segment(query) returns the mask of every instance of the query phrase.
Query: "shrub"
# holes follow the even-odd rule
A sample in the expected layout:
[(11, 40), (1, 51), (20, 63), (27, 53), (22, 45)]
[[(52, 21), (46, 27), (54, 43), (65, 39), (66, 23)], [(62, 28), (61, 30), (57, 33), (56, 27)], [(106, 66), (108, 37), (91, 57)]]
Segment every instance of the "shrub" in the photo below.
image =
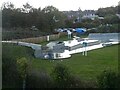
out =
[(118, 75), (116, 72), (110, 70), (106, 70), (104, 71), (97, 77), (98, 87), (101, 88), (118, 88), (118, 78), (119, 80)]
[(70, 75), (68, 69), (68, 68), (63, 65), (59, 64), (57, 64), (54, 68), (52, 72), (51, 77), (53, 78), (55, 86), (58, 87), (62, 87), (60, 88), (67, 87), (67, 82), (69, 81)]
[(12, 88), (10, 89), (15, 88), (13, 89), (18, 90), (18, 88), (22, 88), (22, 78), (20, 78), (20, 76), (18, 72), (17, 73), (17, 68), (15, 59), (6, 57), (2, 57), (2, 89), (7, 89)]
[(52, 86), (52, 82), (51, 78), (46, 72), (40, 71), (41, 72), (37, 71), (33, 70), (35, 71), (32, 71), (27, 74), (26, 85), (26, 89), (31, 88), (51, 88)]
[(81, 80), (77, 77), (71, 74), (68, 68), (65, 66), (61, 64), (57, 64), (54, 68), (52, 72), (51, 76), (54, 82), (54, 84), (56, 88), (83, 88), (83, 82), (81, 82)]

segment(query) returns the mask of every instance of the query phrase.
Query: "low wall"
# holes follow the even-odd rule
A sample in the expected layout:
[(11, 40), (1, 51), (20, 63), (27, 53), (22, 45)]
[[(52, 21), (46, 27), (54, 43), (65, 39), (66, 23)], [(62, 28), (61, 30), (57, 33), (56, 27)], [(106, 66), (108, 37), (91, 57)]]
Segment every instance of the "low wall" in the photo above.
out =
[[(17, 39), (17, 41), (25, 42), (32, 43), (39, 43), (47, 41), (47, 36), (41, 36), (43, 37), (39, 37), (29, 38), (21, 39)], [(60, 38), (60, 34), (52, 34), (54, 35), (49, 35), (49, 40), (55, 40)], [(16, 41), (15, 39), (14, 41)]]

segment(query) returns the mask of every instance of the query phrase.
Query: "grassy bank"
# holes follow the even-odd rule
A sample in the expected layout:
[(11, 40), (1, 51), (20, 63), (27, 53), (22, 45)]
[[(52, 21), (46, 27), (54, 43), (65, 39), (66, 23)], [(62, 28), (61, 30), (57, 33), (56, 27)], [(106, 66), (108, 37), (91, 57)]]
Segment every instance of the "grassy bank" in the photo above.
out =
[(82, 53), (72, 55), (72, 57), (67, 59), (59, 60), (48, 60), (38, 59), (34, 58), (34, 51), (30, 48), (19, 46), (11, 44), (3, 44), (3, 58), (5, 57), (9, 57), (16, 58), (25, 57), (29, 60), (31, 61), (31, 66), (33, 70), (35, 70), (34, 69), (39, 71), (43, 70), (49, 72), (47, 73), (51, 73), (51, 71), (53, 68), (57, 63), (61, 63), (69, 67), (70, 71), (74, 74), (80, 77), (81, 79), (86, 80), (95, 80), (97, 75), (98, 75), (104, 70), (109, 68), (115, 71), (117, 71), (118, 67), (118, 48), (120, 45), (116, 45), (95, 50), (91, 51), (88, 52), (88, 56), (82, 56)]

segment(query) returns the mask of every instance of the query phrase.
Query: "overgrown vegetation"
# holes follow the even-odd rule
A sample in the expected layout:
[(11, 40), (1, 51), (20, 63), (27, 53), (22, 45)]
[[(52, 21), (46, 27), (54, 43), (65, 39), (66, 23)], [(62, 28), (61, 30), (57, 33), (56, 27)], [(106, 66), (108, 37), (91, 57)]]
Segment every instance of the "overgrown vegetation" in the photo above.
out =
[(3, 57), (2, 60), (2, 88), (21, 88), (22, 86), (22, 82), (19, 74), (17, 70), (16, 60), (12, 58), (8, 57)]
[(45, 36), (48, 34), (40, 31), (33, 31), (27, 28), (17, 28), (17, 30), (14, 30), (14, 28), (10, 29), (4, 29), (3, 27), (2, 32), (2, 40), (6, 40), (19, 39), (27, 38), (32, 37), (36, 37)]
[(33, 88), (31, 89), (38, 88), (51, 88), (55, 87), (53, 84), (53, 82), (49, 74), (45, 71), (36, 71), (35, 69), (31, 69), (27, 75), (26, 80), (26, 88), (28, 89)]
[(98, 83), (98, 87), (100, 88), (104, 88), (108, 89), (113, 88), (118, 88), (119, 86), (120, 78), (118, 74), (118, 73), (115, 72), (111, 70), (107, 70), (103, 71), (98, 77), (98, 81), (97, 79)]

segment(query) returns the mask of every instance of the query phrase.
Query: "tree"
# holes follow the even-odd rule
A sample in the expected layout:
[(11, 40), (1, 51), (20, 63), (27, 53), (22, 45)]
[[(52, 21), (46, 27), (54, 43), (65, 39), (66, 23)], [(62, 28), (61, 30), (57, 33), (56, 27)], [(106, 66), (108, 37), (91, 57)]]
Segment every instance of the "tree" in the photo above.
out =
[(35, 9), (37, 8), (32, 7), (29, 3), (25, 3), (27, 4), (23, 5), (23, 8), (14, 8), (14, 5), (11, 3), (4, 3), (2, 9), (2, 13), (3, 17), (2, 15), (3, 28), (30, 28), (33, 26), (37, 26), (35, 27), (44, 32), (46, 32), (50, 33), (54, 32), (54, 29), (57, 28), (64, 26), (65, 15), (56, 8), (52, 6), (49, 6), (45, 7), (42, 11), (41, 8)]
[(24, 58), (17, 59), (17, 68), (18, 72), (23, 80), (23, 90), (25, 89), (26, 81), (27, 72), (28, 68), (28, 63), (27, 59), (23, 57)]
[(14, 4), (10, 2), (4, 2), (2, 5), (1, 9), (11, 9), (11, 10), (15, 9)]
[(119, 22), (119, 20), (118, 16), (114, 15), (106, 15), (104, 18), (103, 22), (105, 23), (103, 24), (115, 24)]
[(42, 13), (43, 11), (47, 20), (47, 22), (45, 22), (49, 25), (47, 25), (49, 30), (51, 31), (49, 32), (53, 32), (54, 29), (59, 27), (63, 25), (64, 25), (64, 14), (62, 13), (56, 8), (52, 6), (48, 6), (44, 8), (43, 7)]
[(23, 5), (22, 11), (25, 13), (29, 13), (32, 9), (32, 7), (29, 3), (25, 3), (27, 4)]
[(68, 27), (69, 28), (73, 26), (73, 19), (66, 19), (65, 22), (65, 27)]
[(109, 14), (115, 15), (117, 12), (115, 8), (116, 7), (107, 7), (105, 8), (99, 8), (96, 13), (98, 16), (102, 16), (103, 17), (107, 15), (111, 15)]
[(13, 10), (15, 9), (13, 4), (10, 2), (6, 2), (8, 3), (4, 3), (2, 7), (2, 17), (3, 27), (11, 27), (12, 26), (12, 22), (13, 20), (11, 19), (15, 18), (13, 16)]
[(51, 13), (57, 11), (58, 11), (58, 9), (52, 6), (48, 6), (42, 9), (44, 10), (41, 10), (45, 13)]

